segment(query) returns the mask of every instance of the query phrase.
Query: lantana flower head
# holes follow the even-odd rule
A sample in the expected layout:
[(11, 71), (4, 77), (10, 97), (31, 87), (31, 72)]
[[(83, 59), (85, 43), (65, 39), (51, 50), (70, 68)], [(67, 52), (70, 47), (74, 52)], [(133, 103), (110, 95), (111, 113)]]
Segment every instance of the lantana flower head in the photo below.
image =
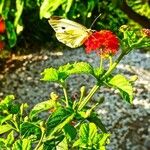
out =
[(111, 32), (112, 31), (106, 30), (100, 30), (102, 31), (97, 31), (91, 34), (88, 39), (84, 42), (86, 53), (90, 53), (94, 51), (101, 55), (105, 57), (109, 55), (115, 55), (119, 48), (119, 41), (116, 35)]

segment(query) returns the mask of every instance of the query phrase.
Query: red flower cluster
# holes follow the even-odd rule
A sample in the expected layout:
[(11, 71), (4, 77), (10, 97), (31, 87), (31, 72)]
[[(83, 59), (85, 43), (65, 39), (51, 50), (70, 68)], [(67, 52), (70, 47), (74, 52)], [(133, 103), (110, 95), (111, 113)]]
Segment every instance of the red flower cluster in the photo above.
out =
[(116, 35), (114, 35), (111, 31), (107, 30), (102, 30), (98, 32), (98, 31), (95, 32), (91, 35), (89, 37), (84, 43), (84, 44), (86, 48), (86, 52), (89, 53), (93, 51), (95, 51), (99, 54), (105, 57), (105, 56), (110, 55), (114, 55), (118, 51), (119, 45), (119, 41)]

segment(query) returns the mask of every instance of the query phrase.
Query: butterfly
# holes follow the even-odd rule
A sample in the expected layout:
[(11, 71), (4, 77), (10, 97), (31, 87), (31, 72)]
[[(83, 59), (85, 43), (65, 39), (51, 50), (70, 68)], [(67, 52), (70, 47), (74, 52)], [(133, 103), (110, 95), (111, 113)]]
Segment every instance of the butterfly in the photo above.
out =
[(92, 33), (93, 31), (90, 29), (88, 29), (84, 26), (78, 23), (67, 19), (63, 19), (63, 18), (56, 16), (52, 16), (54, 17), (50, 17), (50, 19), (48, 21), (49, 23), (56, 33), (56, 36), (58, 40), (66, 45), (71, 48), (75, 48), (81, 46)]

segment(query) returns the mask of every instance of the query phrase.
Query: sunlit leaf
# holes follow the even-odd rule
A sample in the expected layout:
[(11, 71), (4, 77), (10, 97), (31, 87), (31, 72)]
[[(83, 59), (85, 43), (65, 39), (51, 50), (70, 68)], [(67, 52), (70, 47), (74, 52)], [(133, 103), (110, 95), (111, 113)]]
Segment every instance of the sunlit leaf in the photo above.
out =
[(29, 115), (30, 119), (34, 119), (32, 118), (34, 117), (39, 113), (43, 111), (47, 110), (53, 107), (54, 107), (56, 102), (55, 101), (51, 99), (52, 100), (49, 100), (36, 104), (31, 111)]
[(70, 122), (74, 115), (72, 115), (73, 113), (71, 110), (62, 108), (58, 108), (48, 119), (46, 125), (47, 123), (47, 134), (51, 134), (50, 133), (52, 134), (57, 131), (61, 129), (68, 123)]
[(77, 132), (75, 128), (76, 127), (71, 126), (73, 125), (67, 124), (64, 126), (64, 130), (66, 138), (70, 141), (75, 139)]
[(9, 21), (6, 21), (7, 33), (8, 42), (10, 47), (16, 46), (15, 45), (17, 41), (17, 35), (16, 34), (14, 25)]
[(120, 91), (121, 97), (122, 95), (123, 99), (130, 103), (132, 103), (133, 97), (133, 90), (131, 85), (129, 81), (122, 75), (119, 74), (115, 76), (110, 79), (108, 83), (112, 86), (116, 88)]
[(14, 128), (10, 125), (8, 124), (4, 125), (0, 125), (0, 134), (2, 134), (9, 131), (10, 130)]
[(40, 8), (40, 18), (46, 17), (44, 18), (49, 18), (57, 8), (65, 2), (67, 1), (65, 0), (60, 0), (62, 1), (58, 0), (44, 0)]
[(33, 138), (39, 139), (41, 135), (41, 131), (40, 127), (35, 124), (35, 123), (28, 122), (24, 122), (21, 124), (20, 131), (21, 136), (23, 136), (25, 138), (32, 136), (33, 136)]

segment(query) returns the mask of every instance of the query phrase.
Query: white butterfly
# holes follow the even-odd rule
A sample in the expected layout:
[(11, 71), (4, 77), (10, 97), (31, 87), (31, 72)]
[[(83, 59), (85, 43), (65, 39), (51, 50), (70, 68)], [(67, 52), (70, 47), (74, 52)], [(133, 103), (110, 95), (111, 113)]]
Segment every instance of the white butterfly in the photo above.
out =
[(55, 16), (56, 17), (51, 17), (48, 22), (49, 22), (49, 23), (55, 31), (56, 32), (56, 36), (59, 41), (72, 48), (75, 48), (81, 46), (85, 41), (92, 33), (92, 30), (90, 29), (88, 29), (82, 25), (73, 21), (66, 19), (65, 19)]

